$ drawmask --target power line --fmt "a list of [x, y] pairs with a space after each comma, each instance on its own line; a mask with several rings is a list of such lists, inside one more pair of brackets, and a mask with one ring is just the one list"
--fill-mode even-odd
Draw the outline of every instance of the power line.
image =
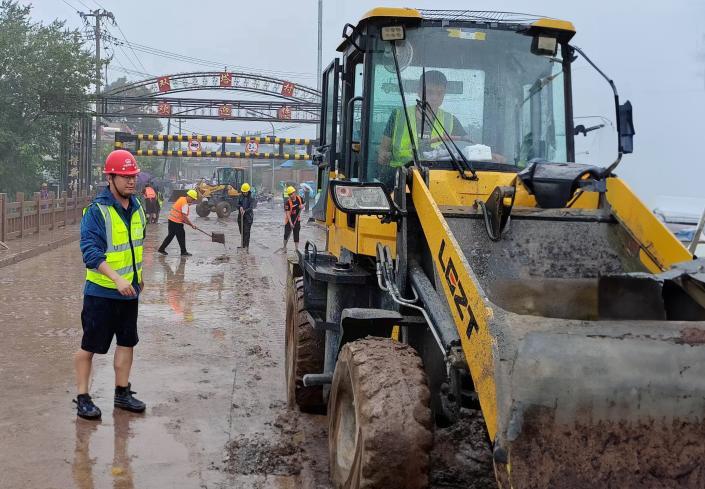
[[122, 37], [125, 42], [130, 48], [135, 58], [138, 62], [144, 71], [146, 71], [146, 69], [132, 47], [131, 43], [128, 41], [118, 22], [114, 21], [115, 26], [117, 27]]
[[118, 43], [123, 42], [127, 43], [132, 49], [156, 56], [163, 57], [199, 65], [204, 66], [221, 68], [225, 66], [232, 66], [233, 68], [256, 71], [273, 75], [280, 76], [284, 75], [310, 78], [315, 76], [314, 74], [301, 72], [290, 72], [275, 70], [257, 69], [250, 67], [231, 65], [227, 63], [199, 58], [168, 51], [137, 43], [126, 41], [122, 41], [113, 37], [113, 41]]

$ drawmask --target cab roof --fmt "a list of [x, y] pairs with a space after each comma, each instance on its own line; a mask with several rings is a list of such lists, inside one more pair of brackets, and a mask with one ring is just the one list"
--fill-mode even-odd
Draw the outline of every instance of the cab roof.
[[486, 22], [484, 23], [522, 24], [528, 27], [539, 27], [567, 31], [575, 33], [575, 27], [571, 22], [543, 16], [510, 12], [479, 11], [465, 10], [437, 10], [390, 7], [376, 7], [361, 16], [360, 22], [382, 18], [417, 19]]

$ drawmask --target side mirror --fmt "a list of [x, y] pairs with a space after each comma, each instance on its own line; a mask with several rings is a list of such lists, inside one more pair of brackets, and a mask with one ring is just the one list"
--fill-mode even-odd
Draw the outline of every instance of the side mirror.
[[330, 190], [335, 206], [344, 212], [351, 214], [376, 215], [385, 217], [394, 215], [396, 209], [384, 185], [378, 182], [371, 182], [367, 183], [346, 181], [332, 180], [330, 183]]
[[629, 100], [618, 106], [619, 138], [619, 149], [621, 153], [628, 154], [633, 152], [633, 139], [635, 132], [632, 114], [632, 106]]

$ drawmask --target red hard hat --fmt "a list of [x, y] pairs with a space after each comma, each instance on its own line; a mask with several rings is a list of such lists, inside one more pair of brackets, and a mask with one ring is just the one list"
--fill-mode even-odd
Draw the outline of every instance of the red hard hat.
[[129, 151], [120, 149], [112, 151], [106, 158], [105, 165], [103, 172], [105, 174], [113, 174], [127, 176], [137, 175], [140, 171], [135, 158]]

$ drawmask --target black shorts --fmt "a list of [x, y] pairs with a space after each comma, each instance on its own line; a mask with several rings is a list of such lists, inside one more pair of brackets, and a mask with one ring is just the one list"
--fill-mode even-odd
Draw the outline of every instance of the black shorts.
[[[294, 226], [293, 231], [294, 242], [297, 243], [299, 242], [300, 222], [301, 221], [297, 221]], [[284, 240], [287, 241], [292, 231], [292, 229], [288, 222], [285, 225], [284, 236]]]
[[83, 333], [81, 348], [86, 351], [102, 354], [108, 353], [114, 335], [118, 346], [133, 347], [139, 342], [137, 331], [138, 299], [124, 300], [85, 295], [83, 309], [81, 314]]

